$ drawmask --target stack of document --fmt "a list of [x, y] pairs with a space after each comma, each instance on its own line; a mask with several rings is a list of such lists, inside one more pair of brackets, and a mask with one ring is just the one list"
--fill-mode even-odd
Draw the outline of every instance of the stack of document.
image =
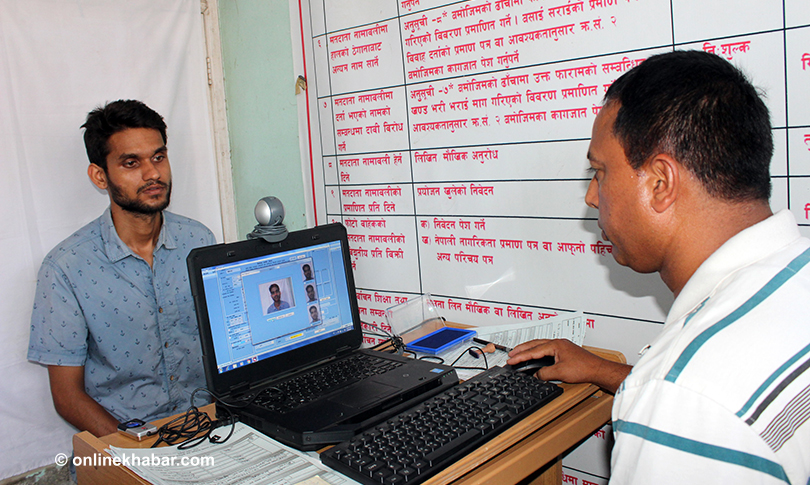
[[[205, 442], [193, 448], [179, 451], [176, 446], [147, 449], [138, 449], [111, 447], [107, 450], [112, 457], [144, 479], [156, 485], [187, 485], [191, 483], [206, 485], [223, 485], [227, 484], [252, 485], [276, 484], [281, 485], [346, 485], [358, 483], [322, 465], [319, 459], [281, 444], [242, 423], [237, 423], [235, 431], [227, 442], [219, 444]], [[228, 427], [216, 429], [215, 433], [221, 435], [229, 431]]]

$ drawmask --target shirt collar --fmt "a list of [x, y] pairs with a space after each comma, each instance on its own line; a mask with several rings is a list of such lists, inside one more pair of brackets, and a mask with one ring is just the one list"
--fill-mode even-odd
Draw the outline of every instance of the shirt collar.
[[[99, 219], [100, 223], [100, 232], [105, 252], [112, 263], [116, 262], [130, 256], [138, 257], [121, 239], [116, 230], [112, 218], [109, 205]], [[162, 224], [155, 250], [165, 246], [168, 249], [176, 249], [177, 245], [177, 236], [171, 226], [167, 222], [167, 212], [163, 211]]]
[[728, 240], [707, 259], [696, 270], [673, 303], [666, 320], [666, 324], [677, 321], [698, 307], [712, 292], [717, 285], [730, 274], [769, 255], [800, 237], [794, 216], [789, 210], [782, 210], [761, 222], [745, 229]]

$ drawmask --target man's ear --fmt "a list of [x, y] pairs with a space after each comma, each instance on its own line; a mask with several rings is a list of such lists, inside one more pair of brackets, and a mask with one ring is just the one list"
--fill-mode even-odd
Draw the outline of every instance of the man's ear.
[[91, 162], [88, 167], [87, 173], [90, 179], [98, 188], [102, 190], [106, 190], [108, 186], [107, 175], [103, 168]]
[[681, 178], [680, 178], [682, 167], [677, 161], [670, 156], [662, 153], [655, 156], [648, 164], [647, 168], [651, 194], [650, 202], [652, 209], [661, 214], [668, 209], [677, 199], [680, 189]]

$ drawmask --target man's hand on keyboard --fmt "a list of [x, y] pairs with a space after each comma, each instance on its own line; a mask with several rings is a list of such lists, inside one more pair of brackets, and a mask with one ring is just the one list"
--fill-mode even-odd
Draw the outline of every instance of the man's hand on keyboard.
[[513, 365], [525, 361], [550, 356], [555, 357], [555, 365], [541, 368], [536, 375], [542, 380], [555, 380], [571, 383], [593, 383], [614, 394], [621, 383], [630, 372], [632, 366], [616, 363], [601, 358], [583, 349], [579, 346], [566, 339], [558, 339], [550, 340], [540, 339], [523, 343], [514, 348], [507, 363]]

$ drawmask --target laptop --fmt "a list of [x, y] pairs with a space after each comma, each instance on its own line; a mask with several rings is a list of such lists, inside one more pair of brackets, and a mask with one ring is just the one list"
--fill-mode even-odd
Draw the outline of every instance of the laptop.
[[450, 367], [389, 353], [360, 348], [363, 340], [346, 230], [342, 224], [336, 223], [290, 233], [284, 241], [272, 243], [257, 239], [198, 248], [191, 251], [187, 261], [202, 346], [204, 368], [208, 389], [222, 400], [242, 406], [230, 409], [245, 423], [277, 440], [301, 450], [315, 450], [325, 445], [347, 440], [362, 431], [458, 383], [456, 372]]

